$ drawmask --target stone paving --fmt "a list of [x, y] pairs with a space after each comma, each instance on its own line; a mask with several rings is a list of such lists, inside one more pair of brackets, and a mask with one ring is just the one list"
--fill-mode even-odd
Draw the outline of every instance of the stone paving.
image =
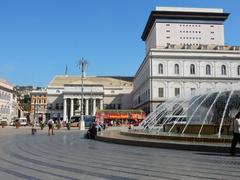
[[181, 180], [196, 179], [240, 179], [240, 175], [239, 171], [240, 165], [240, 156], [232, 157], [227, 154], [219, 153], [208, 153], [152, 148], [131, 146], [114, 144], [84, 139], [84, 133], [76, 129], [68, 131], [62, 130], [55, 131], [55, 136], [48, 136], [46, 129], [42, 131], [38, 130], [37, 134], [33, 136], [30, 133], [32, 129], [26, 128], [15, 129], [13, 128], [0, 129], [0, 179], [6, 180], [25, 179], [31, 179], [35, 180], [42, 179], [57, 179], [55, 180], [68, 179], [72, 180], [79, 179], [108, 179], [119, 180], [142, 179], [146, 180], [151, 179], [170, 179], [174, 180], [183, 179]]

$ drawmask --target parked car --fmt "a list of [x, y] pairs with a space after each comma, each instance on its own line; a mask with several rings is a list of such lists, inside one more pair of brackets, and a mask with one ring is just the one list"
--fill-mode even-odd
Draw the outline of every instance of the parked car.
[[15, 121], [12, 121], [8, 124], [11, 126], [15, 126]]
[[4, 119], [0, 121], [0, 124], [3, 126], [7, 126], [8, 124], [7, 120], [4, 120]]

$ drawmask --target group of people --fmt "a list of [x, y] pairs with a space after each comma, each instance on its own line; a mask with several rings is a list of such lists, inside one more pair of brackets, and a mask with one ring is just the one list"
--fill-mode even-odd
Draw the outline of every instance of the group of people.
[[97, 134], [97, 132], [101, 131], [106, 129], [106, 123], [102, 123], [96, 124], [95, 122], [93, 123], [92, 123], [88, 131], [87, 132], [86, 137], [89, 139], [95, 139], [95, 137]]

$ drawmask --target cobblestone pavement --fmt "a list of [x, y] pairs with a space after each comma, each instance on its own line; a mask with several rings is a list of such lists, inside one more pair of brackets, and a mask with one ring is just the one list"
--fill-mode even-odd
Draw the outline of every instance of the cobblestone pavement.
[[84, 139], [83, 136], [84, 132], [77, 130], [70, 131], [64, 130], [55, 131], [55, 136], [48, 136], [46, 130], [42, 131], [38, 130], [37, 135], [31, 136], [29, 128], [14, 129], [12, 128], [0, 129], [0, 179], [6, 180], [25, 179], [31, 179], [33, 180], [44, 179], [48, 180], [53, 179], [68, 179], [72, 180], [79, 179], [89, 180], [96, 179], [111, 179], [115, 180], [140, 179], [175, 179], [173, 180], [181, 179], [185, 180], [192, 179], [233, 179], [235, 180], [240, 179], [239, 167], [240, 169], [240, 156], [232, 157], [227, 154], [191, 152], [191, 151], [168, 150], [164, 149], [130, 146], [106, 143], [92, 140]]

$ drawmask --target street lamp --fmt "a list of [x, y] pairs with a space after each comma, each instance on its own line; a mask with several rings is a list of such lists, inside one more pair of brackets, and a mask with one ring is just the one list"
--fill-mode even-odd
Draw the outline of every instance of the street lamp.
[[85, 125], [83, 111], [83, 79], [85, 75], [85, 71], [87, 64], [87, 60], [86, 60], [83, 58], [79, 60], [77, 65], [81, 72], [81, 113], [80, 111], [81, 115], [81, 116], [79, 124], [79, 129], [81, 130], [85, 130]]

